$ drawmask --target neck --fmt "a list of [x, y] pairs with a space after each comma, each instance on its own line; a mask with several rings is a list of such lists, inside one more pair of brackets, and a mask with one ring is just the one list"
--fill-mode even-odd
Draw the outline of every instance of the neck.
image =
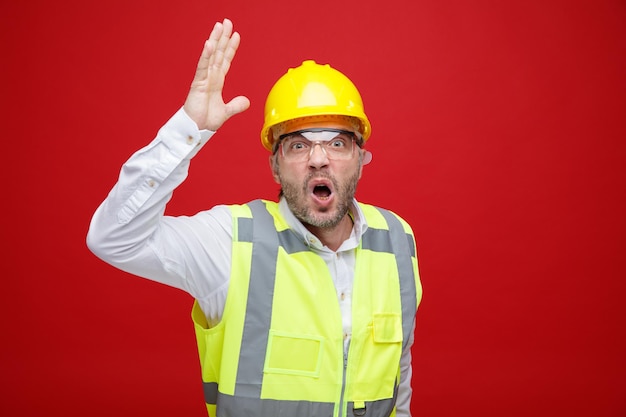
[[348, 212], [336, 226], [329, 228], [316, 227], [305, 223], [305, 227], [319, 239], [325, 246], [334, 251], [338, 249], [346, 239], [348, 239], [352, 231], [353, 225], [353, 221], [349, 213]]

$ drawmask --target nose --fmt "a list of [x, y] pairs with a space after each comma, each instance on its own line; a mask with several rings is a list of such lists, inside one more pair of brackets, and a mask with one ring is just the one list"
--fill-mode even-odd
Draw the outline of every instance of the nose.
[[325, 150], [321, 143], [315, 141], [312, 145], [309, 157], [309, 165], [312, 167], [319, 168], [328, 165], [329, 161]]

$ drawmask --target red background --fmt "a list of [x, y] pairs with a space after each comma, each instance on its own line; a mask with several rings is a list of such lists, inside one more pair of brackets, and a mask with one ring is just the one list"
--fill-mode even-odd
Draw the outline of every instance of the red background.
[[256, 197], [274, 198], [277, 194], [259, 138], [265, 94], [283, 72], [307, 58], [330, 64], [349, 75], [361, 90], [374, 131], [368, 146], [375, 158], [366, 168], [357, 198], [395, 210], [412, 224], [418, 241], [424, 297], [419, 313], [414, 351], [414, 416], [626, 416], [626, 261], [626, 3], [622, 0], [531, 0], [520, 2], [411, 0], [368, 3], [361, 1], [170, 1], [32, 2], [3, 1], [0, 7], [2, 50], [3, 202], [2, 206], [3, 288], [1, 297], [0, 416], [203, 416], [204, 410], [197, 355], [189, 313], [192, 300], [185, 293], [124, 274], [96, 259], [84, 245], [91, 214], [115, 182], [120, 167], [130, 154], [151, 140], [160, 126], [182, 105], [203, 42], [215, 21], [229, 16], [242, 35], [242, 44], [227, 82], [225, 95], [245, 94], [253, 101], [250, 110], [229, 122], [193, 162], [189, 179], [177, 192], [167, 212], [188, 215], [218, 203], [243, 202]]

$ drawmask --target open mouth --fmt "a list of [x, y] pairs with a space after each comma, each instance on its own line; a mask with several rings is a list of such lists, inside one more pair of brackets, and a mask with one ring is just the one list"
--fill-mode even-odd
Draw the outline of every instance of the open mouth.
[[313, 189], [313, 193], [317, 198], [321, 200], [325, 200], [329, 198], [331, 194], [331, 191], [329, 187], [323, 184], [317, 184]]

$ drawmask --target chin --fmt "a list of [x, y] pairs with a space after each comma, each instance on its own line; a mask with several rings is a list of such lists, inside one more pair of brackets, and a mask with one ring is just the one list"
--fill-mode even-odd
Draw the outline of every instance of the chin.
[[331, 215], [330, 213], [326, 215], [311, 215], [307, 216], [306, 222], [312, 226], [320, 228], [331, 228], [337, 226], [340, 222], [342, 218], [335, 215]]

